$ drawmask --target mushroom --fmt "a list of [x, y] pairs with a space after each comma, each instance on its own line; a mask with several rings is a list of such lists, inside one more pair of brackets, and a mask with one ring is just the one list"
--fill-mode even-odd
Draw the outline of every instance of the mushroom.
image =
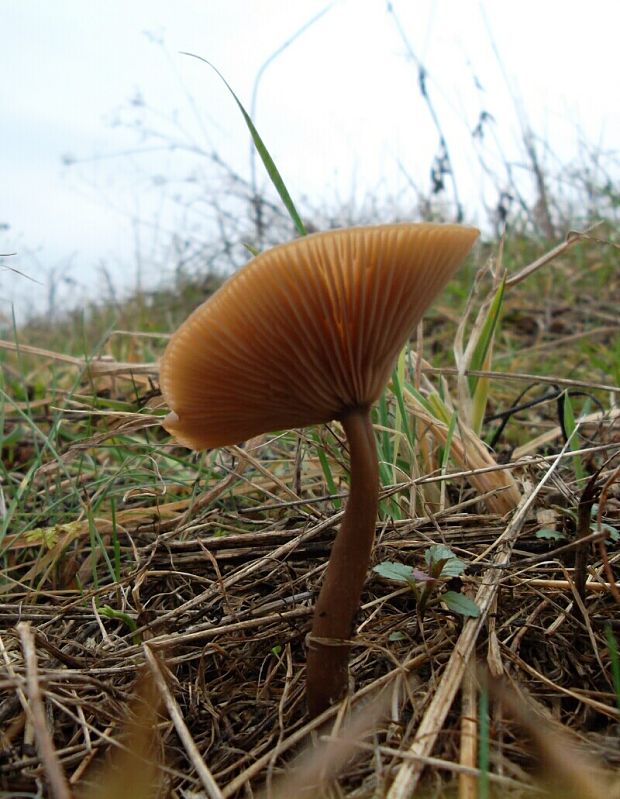
[[396, 357], [429, 305], [457, 269], [479, 234], [476, 229], [457, 225], [419, 224], [393, 224], [335, 230], [311, 235], [273, 248], [255, 257], [191, 315], [172, 336], [161, 361], [161, 389], [171, 411], [162, 424], [182, 444], [196, 450], [234, 444], [265, 432], [310, 426], [336, 420], [342, 425], [348, 443], [350, 466], [350, 494], [315, 608], [312, 630], [307, 639], [307, 705], [313, 717], [342, 696], [347, 686], [350, 640], [369, 563], [375, 532], [379, 488], [377, 452], [369, 410], [386, 385]]

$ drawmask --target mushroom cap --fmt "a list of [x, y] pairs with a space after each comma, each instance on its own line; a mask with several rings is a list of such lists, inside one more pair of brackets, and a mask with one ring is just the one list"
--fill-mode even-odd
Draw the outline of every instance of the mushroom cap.
[[308, 426], [333, 420], [356, 408], [366, 407], [377, 400], [389, 377], [395, 359], [430, 303], [453, 275], [480, 233], [473, 227], [421, 223], [383, 225], [342, 229], [314, 234], [275, 247], [255, 257], [187, 318], [173, 335], [162, 357], [160, 375], [162, 393], [171, 411], [162, 424], [181, 443], [193, 449], [231, 445], [265, 432]]

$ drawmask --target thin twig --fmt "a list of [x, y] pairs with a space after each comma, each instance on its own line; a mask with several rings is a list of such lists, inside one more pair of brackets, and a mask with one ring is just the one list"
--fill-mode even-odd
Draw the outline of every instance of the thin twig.
[[161, 694], [176, 731], [195, 770], [207, 794], [210, 799], [223, 799], [223, 795], [213, 776], [204, 761], [184, 721], [177, 703], [170, 691], [161, 670], [160, 663], [147, 643], [143, 648], [144, 654], [158, 689]]
[[29, 622], [20, 622], [16, 627], [22, 647], [26, 672], [26, 685], [28, 700], [23, 709], [31, 720], [40, 757], [46, 772], [52, 794], [55, 799], [72, 799], [72, 795], [57, 754], [54, 745], [47, 723], [39, 682], [36, 652], [31, 626]]

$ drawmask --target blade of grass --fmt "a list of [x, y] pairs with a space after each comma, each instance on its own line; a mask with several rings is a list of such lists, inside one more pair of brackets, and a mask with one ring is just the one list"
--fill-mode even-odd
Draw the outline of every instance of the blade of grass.
[[330, 464], [319, 436], [316, 431], [311, 431], [311, 437], [315, 444], [317, 453], [327, 488], [329, 494], [335, 498], [332, 501], [335, 509], [340, 509], [342, 505], [341, 500], [336, 497], [338, 491], [333, 476]]
[[[390, 416], [386, 394], [386, 390], [381, 395], [378, 405], [375, 409], [373, 414], [377, 420], [381, 430], [380, 434], [376, 436], [377, 450], [379, 461], [379, 473], [381, 485], [386, 486], [396, 482], [395, 473], [395, 449], [394, 442], [397, 436], [390, 433], [394, 424]], [[402, 519], [400, 506], [393, 497], [380, 502], [379, 508], [382, 517], [391, 516], [395, 519]]]
[[114, 577], [116, 583], [120, 582], [121, 576], [121, 561], [120, 544], [116, 521], [116, 503], [114, 497], [110, 497], [110, 506], [112, 530], [112, 537], [114, 561]]
[[[502, 307], [506, 280], [502, 280], [496, 291], [489, 308], [475, 348], [471, 360], [470, 368], [475, 370], [490, 369], [494, 337]], [[470, 394], [472, 398], [471, 425], [474, 431], [479, 435], [481, 430], [487, 405], [489, 389], [489, 378], [470, 376], [469, 381]]]
[[397, 427], [404, 432], [412, 448], [414, 444], [412, 431], [408, 422], [408, 414], [406, 409], [402, 391], [402, 386], [405, 381], [405, 365], [406, 349], [404, 349], [398, 359], [397, 367], [393, 370], [391, 387], [394, 395], [397, 401]]
[[[578, 425], [575, 416], [569, 392], [564, 393], [563, 404], [563, 416], [564, 428], [569, 444], [571, 451], [577, 451], [580, 449], [579, 439], [576, 433]], [[573, 465], [576, 479], [579, 481], [585, 479], [585, 472], [581, 456], [577, 455], [573, 457]], [[583, 409], [582, 416], [586, 416], [589, 410], [590, 403], [586, 402]]]
[[[455, 410], [453, 413], [449, 423], [448, 428], [445, 445], [443, 449], [441, 463], [441, 474], [446, 475], [450, 457], [453, 437], [456, 426], [457, 418], [457, 414]], [[443, 511], [445, 507], [446, 491], [446, 482], [445, 480], [441, 482], [440, 493], [440, 507]]]
[[91, 575], [95, 589], [97, 589], [99, 585], [97, 570], [97, 560], [95, 553], [100, 541], [93, 518], [92, 510], [89, 506], [87, 510], [88, 518], [89, 534], [91, 553]]
[[[503, 279], [497, 289], [490, 304], [487, 314], [472, 355], [470, 363], [468, 368], [475, 371], [481, 370], [492, 342], [497, 325], [503, 302], [505, 286], [505, 279]], [[473, 376], [469, 377], [470, 385], [470, 390], [473, 396], [477, 382], [480, 378]]]
[[246, 250], [254, 257], [255, 257], [260, 254], [260, 250], [250, 244], [246, 242], [243, 242], [243, 245]]
[[99, 586], [97, 571], [97, 559], [95, 553], [97, 548], [100, 551], [106, 564], [109, 576], [112, 582], [115, 582], [115, 567], [111, 560], [104, 542], [97, 528], [94, 517], [95, 511], [90, 505], [87, 508], [87, 513], [91, 551], [91, 561], [93, 582], [96, 588]]
[[196, 54], [182, 51], [181, 54], [194, 58], [208, 65], [218, 76], [226, 86], [240, 110], [251, 135], [252, 139], [270, 178], [285, 206], [297, 231], [301, 236], [306, 235], [305, 227], [282, 178], [272, 158], [260, 136], [250, 116], [233, 90], [220, 71], [208, 60]]
[[616, 703], [620, 713], [620, 658], [618, 644], [614, 636], [610, 625], [607, 625], [605, 631], [611, 666], [613, 685], [616, 697]]

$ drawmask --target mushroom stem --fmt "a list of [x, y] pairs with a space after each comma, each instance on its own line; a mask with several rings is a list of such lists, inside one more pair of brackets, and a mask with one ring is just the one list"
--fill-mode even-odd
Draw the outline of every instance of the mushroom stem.
[[369, 563], [374, 538], [378, 503], [378, 464], [375, 439], [370, 418], [370, 407], [363, 407], [350, 411], [340, 418], [349, 444], [350, 462], [350, 493], [343, 519], [333, 545], [323, 584], [315, 608], [312, 630], [308, 638], [307, 669], [307, 701], [309, 713], [313, 718], [344, 695], [348, 681], [348, 662], [351, 638]]

